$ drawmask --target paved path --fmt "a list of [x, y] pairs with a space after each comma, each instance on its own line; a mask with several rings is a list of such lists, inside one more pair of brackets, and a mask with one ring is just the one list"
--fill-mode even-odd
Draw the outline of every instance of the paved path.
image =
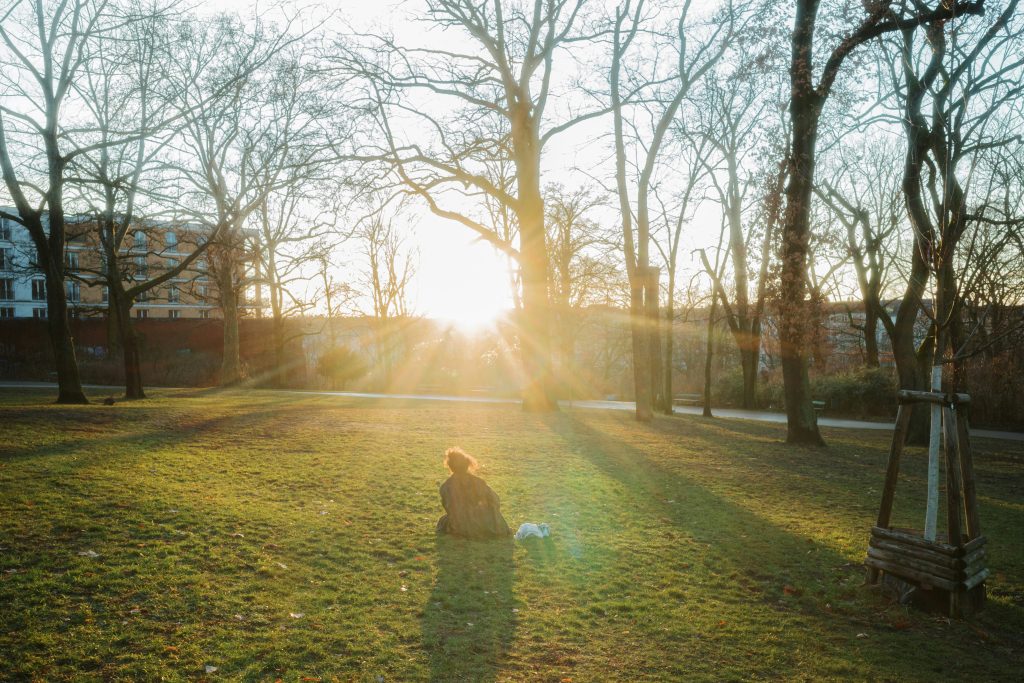
[[[378, 393], [293, 391], [288, 393], [344, 396], [359, 398], [448, 401], [459, 402], [520, 404], [519, 399], [486, 397], [408, 394], [382, 394]], [[736, 419], [742, 419], [785, 424], [786, 418], [784, 413], [723, 408], [717, 408], [713, 410], [715, 417]], [[894, 423], [822, 417], [818, 417], [818, 424], [823, 427], [890, 431], [894, 430]], [[581, 400], [579, 401], [560, 401], [560, 405], [566, 409], [576, 408], [632, 411], [636, 408], [634, 402], [594, 400]], [[1024, 433], [981, 429], [972, 429], [971, 433], [974, 437], [1024, 441]], [[702, 415], [702, 407], [677, 406], [673, 409], [676, 414]]]
[[[331, 391], [282, 391], [282, 393], [380, 399], [418, 400], [479, 403], [520, 404], [520, 399], [474, 396], [426, 395], [420, 394], [393, 394]], [[715, 417], [778, 423], [786, 423], [786, 417], [784, 413], [723, 408], [717, 408], [713, 410]], [[818, 424], [823, 427], [890, 431], [894, 429], [894, 423], [819, 417]], [[567, 410], [575, 408], [632, 411], [636, 408], [633, 402], [593, 400], [561, 401], [560, 405]], [[1024, 441], [1024, 433], [981, 429], [971, 429], [971, 435], [975, 437], [1020, 441]], [[0, 382], [0, 388], [54, 388], [56, 384], [40, 382]], [[702, 408], [690, 406], [676, 406], [675, 414], [702, 415]], [[86, 388], [103, 389], [121, 389], [116, 387], [86, 384]]]

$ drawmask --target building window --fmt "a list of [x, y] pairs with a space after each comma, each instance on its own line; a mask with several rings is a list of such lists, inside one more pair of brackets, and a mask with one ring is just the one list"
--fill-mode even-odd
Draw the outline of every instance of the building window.
[[6, 218], [0, 218], [0, 240], [12, 241], [12, 235], [14, 222]]
[[137, 319], [145, 319], [149, 317], [148, 315], [149, 313], [148, 309], [136, 309], [136, 315]]
[[101, 298], [101, 303], [109, 303], [109, 286], [105, 285], [102, 287]]
[[0, 279], [0, 300], [4, 300], [9, 301], [14, 299], [14, 280], [10, 278], [3, 279]]
[[2, 248], [0, 251], [0, 270], [11, 270], [13, 267], [12, 250], [7, 248]]
[[171, 319], [176, 319], [180, 318], [180, 311], [176, 309], [172, 309], [168, 311], [168, 317]]
[[68, 270], [74, 271], [79, 269], [79, 253], [74, 251], [67, 251], [66, 254], [65, 265]]
[[168, 303], [180, 303], [180, 295], [178, 287], [175, 285], [170, 285], [168, 289]]
[[134, 256], [134, 276], [141, 278], [146, 278], [148, 271], [148, 267], [146, 257], [143, 255]]
[[165, 263], [167, 270], [171, 270], [178, 267], [179, 263], [178, 259], [174, 258], [167, 258]]
[[45, 301], [47, 297], [46, 292], [46, 283], [44, 279], [38, 278], [32, 279], [32, 300], [37, 301]]
[[65, 289], [67, 301], [75, 303], [80, 302], [81, 298], [81, 290], [80, 283], [75, 281], [65, 281]]
[[202, 319], [208, 319], [210, 316], [210, 311], [206, 310], [202, 310], [199, 317]]
[[207, 263], [205, 259], [197, 259], [194, 263], [194, 268], [196, 271], [203, 272], [207, 271]]
[[147, 237], [145, 233], [140, 231], [138, 231], [133, 234], [133, 246], [136, 248], [145, 248], [147, 245]]
[[165, 245], [168, 247], [175, 247], [178, 243], [176, 232], [172, 231], [165, 232]]
[[47, 308], [33, 308], [33, 318], [36, 319], [45, 320], [47, 317]]
[[209, 286], [204, 284], [197, 287], [197, 292], [198, 298], [204, 301], [208, 299], [209, 293]]
[[15, 313], [15, 309], [12, 307], [0, 307], [0, 319], [10, 319], [14, 318]]

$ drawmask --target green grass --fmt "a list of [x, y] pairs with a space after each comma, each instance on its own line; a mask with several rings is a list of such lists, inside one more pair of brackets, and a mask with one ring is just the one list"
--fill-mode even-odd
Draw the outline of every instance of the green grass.
[[[586, 681], [605, 680], [1014, 680], [1024, 665], [1024, 448], [1017, 442], [975, 441], [982, 523], [991, 547], [990, 603], [978, 617], [961, 623], [895, 605], [864, 583], [862, 560], [880, 496], [889, 434], [826, 429], [827, 451], [786, 447], [781, 426], [681, 417], [638, 426], [627, 414], [595, 410], [536, 417], [510, 406], [356, 400], [259, 392], [227, 393], [164, 391], [144, 402], [78, 407], [48, 406], [48, 393], [0, 392], [0, 680], [440, 680]], [[443, 449], [457, 443], [478, 456], [511, 524], [548, 521], [554, 534], [549, 543], [466, 542], [434, 536]], [[910, 450], [897, 496], [896, 524], [918, 526], [923, 513], [923, 453]]]

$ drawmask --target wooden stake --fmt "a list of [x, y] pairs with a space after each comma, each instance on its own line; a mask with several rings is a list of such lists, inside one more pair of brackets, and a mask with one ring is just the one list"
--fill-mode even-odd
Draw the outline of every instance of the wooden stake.
[[[931, 541], [936, 540], [939, 496], [939, 445], [941, 426], [941, 414], [942, 408], [937, 403], [932, 403], [930, 412], [931, 418], [928, 457], [927, 484], [927, 498], [926, 513], [924, 523], [924, 538]], [[942, 369], [941, 365], [937, 365], [932, 368], [931, 388], [933, 392], [941, 392], [941, 385]], [[936, 356], [936, 361], [940, 361], [940, 357]]]
[[[876, 527], [887, 529], [890, 523], [895, 490], [897, 483], [899, 471], [899, 463], [913, 406], [900, 404], [898, 408], [894, 434], [890, 450], [881, 504], [877, 518]], [[871, 567], [869, 571], [869, 583], [877, 583], [878, 577], [878, 568]]]

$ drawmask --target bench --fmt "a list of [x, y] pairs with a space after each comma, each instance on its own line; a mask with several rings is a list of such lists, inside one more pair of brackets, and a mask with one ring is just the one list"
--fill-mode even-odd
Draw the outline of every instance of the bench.
[[686, 406], [687, 405], [694, 406], [703, 405], [703, 399], [702, 394], [692, 393], [683, 393], [673, 395], [673, 404]]
[[826, 402], [819, 400], [813, 400], [812, 405], [815, 411], [815, 412], [819, 414], [823, 412], [826, 407]]

